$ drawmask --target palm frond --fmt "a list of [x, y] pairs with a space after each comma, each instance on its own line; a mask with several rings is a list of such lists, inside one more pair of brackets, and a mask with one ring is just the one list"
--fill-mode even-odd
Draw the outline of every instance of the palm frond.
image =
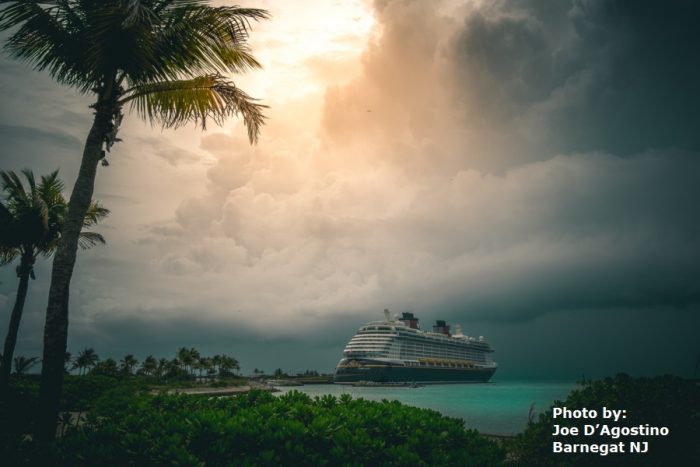
[[21, 172], [25, 177], [27, 180], [29, 188], [29, 193], [33, 194], [36, 193], [36, 181], [34, 176], [33, 171], [27, 168], [25, 168], [21, 170]]
[[63, 181], [58, 178], [58, 169], [50, 174], [41, 177], [41, 181], [37, 188], [37, 191], [40, 197], [53, 209], [62, 211], [66, 209], [66, 203], [63, 195], [64, 185]]
[[107, 208], [103, 207], [99, 202], [93, 201], [90, 205], [86, 213], [83, 224], [83, 227], [86, 228], [92, 227], [100, 221], [108, 216], [110, 212]]
[[21, 251], [19, 248], [15, 248], [3, 245], [0, 245], [0, 265], [6, 265], [12, 262], [20, 255]]
[[[8, 197], [5, 201], [0, 201], [0, 265], [8, 264], [14, 260], [19, 255], [22, 241], [21, 236], [19, 233], [18, 225], [12, 198]], [[0, 172], [3, 179], [9, 175], [5, 172]]]
[[[22, 172], [26, 180], [27, 188], [16, 172], [0, 171], [5, 200], [0, 202], [0, 264], [6, 264], [13, 261], [23, 252], [29, 252], [33, 255], [42, 254], [50, 257], [55, 251], [59, 241], [64, 219], [68, 206], [62, 192], [64, 187], [63, 183], [58, 177], [58, 170], [42, 177], [38, 183], [32, 171], [25, 168]], [[84, 228], [92, 227], [109, 214], [109, 211], [97, 202], [92, 202], [89, 208], [84, 223]], [[81, 248], [86, 248], [105, 241], [101, 235], [86, 231], [80, 241]]]
[[268, 107], [258, 103], [230, 81], [219, 75], [206, 75], [192, 79], [160, 82], [133, 87], [120, 103], [124, 104], [130, 102], [132, 107], [140, 117], [152, 123], [159, 123], [166, 127], [178, 127], [189, 122], [199, 123], [205, 129], [207, 119], [211, 119], [220, 125], [229, 116], [242, 116], [251, 142], [255, 142], [265, 118], [262, 110]]
[[23, 183], [17, 174], [12, 171], [0, 171], [0, 178], [2, 178], [3, 184], [2, 188], [6, 195], [8, 202], [11, 206], [15, 206], [19, 204], [23, 204], [27, 205], [31, 204], [30, 198], [24, 188]]
[[157, 16], [150, 6], [145, 4], [153, 2], [144, 2], [140, 0], [125, 0], [124, 3], [126, 11], [126, 17], [123, 22], [122, 25], [126, 27], [130, 27], [140, 22], [152, 23], [153, 21], [157, 20]]
[[88, 249], [98, 244], [106, 244], [106, 241], [102, 235], [98, 233], [89, 231], [82, 231], [79, 236], [78, 243], [81, 249]]
[[36, 226], [37, 232], [39, 228], [45, 232], [49, 230], [49, 203], [53, 200], [48, 200], [42, 197], [43, 186], [41, 189], [38, 187], [32, 170], [26, 168], [21, 170], [27, 181], [28, 187], [27, 195], [31, 200], [31, 204], [27, 208], [25, 212], [22, 220], [30, 224], [40, 223], [40, 227]]
[[136, 85], [154, 81], [165, 81], [191, 78], [199, 75], [226, 72], [238, 73], [261, 67], [246, 45], [251, 22], [268, 18], [269, 14], [264, 10], [234, 7], [211, 7], [202, 2], [191, 1], [170, 2], [160, 15], [160, 21], [153, 29], [153, 33], [144, 38], [139, 44], [138, 57], [130, 57], [130, 68], [126, 70], [131, 84]]
[[84, 92], [89, 90], [97, 80], [93, 63], [88, 63], [85, 56], [86, 43], [90, 43], [85, 35], [87, 30], [78, 22], [79, 18], [72, 9], [69, 1], [50, 1], [16, 0], [3, 8], [0, 14], [0, 32], [20, 26], [8, 39], [4, 47], [10, 55], [28, 63], [38, 70], [47, 70], [52, 77], [61, 83], [77, 87]]
[[[12, 30], [5, 46], [10, 55], [30, 63], [35, 69], [48, 71], [58, 82], [76, 87], [81, 92], [93, 91], [105, 96], [123, 95], [122, 84], [131, 88], [131, 96], [144, 118], [175, 128], [191, 120], [204, 125], [209, 117], [220, 123], [226, 116], [241, 114], [248, 128], [250, 141], [255, 141], [263, 121], [262, 106], [233, 85], [219, 77], [223, 73], [237, 73], [261, 67], [246, 44], [252, 23], [271, 17], [265, 10], [232, 6], [212, 6], [205, 0], [0, 0], [0, 31]], [[180, 98], [186, 90], [173, 88], [171, 82], [192, 82], [196, 89], [190, 88], [190, 105], [168, 106]], [[151, 90], [164, 88], [170, 86], [168, 93], [157, 95]], [[200, 85], [208, 79], [211, 85]]]
[[12, 213], [3, 202], [0, 201], [0, 244], [4, 243], [2, 241], [10, 230], [14, 221], [14, 217]]

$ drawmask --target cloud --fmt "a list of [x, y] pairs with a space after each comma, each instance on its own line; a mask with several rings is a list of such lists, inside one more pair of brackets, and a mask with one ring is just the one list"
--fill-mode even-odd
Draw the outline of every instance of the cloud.
[[[597, 0], [561, 2], [554, 6], [546, 2], [530, 0], [514, 2], [488, 2], [468, 8], [462, 27], [453, 39], [452, 56], [458, 81], [466, 84], [458, 94], [465, 116], [477, 116], [486, 121], [486, 129], [506, 134], [505, 139], [510, 143], [497, 154], [488, 154], [496, 166], [517, 162], [513, 157], [542, 158], [554, 153], [600, 151], [623, 155], [635, 154], [649, 148], [681, 147], [696, 150], [700, 147], [700, 141], [692, 123], [700, 117], [699, 94], [692, 89], [700, 76], [700, 63], [693, 51], [693, 44], [700, 42], [700, 34], [688, 19], [697, 16], [699, 7], [696, 2], [678, 2], [661, 9], [651, 1], [629, 3]], [[515, 157], [511, 148], [517, 145], [521, 149]]]
[[[697, 158], [684, 153], [651, 152], [624, 158], [603, 154], [561, 156], [512, 169], [501, 175], [488, 175], [473, 171], [460, 171], [450, 177], [410, 186], [395, 175], [383, 173], [358, 180], [347, 174], [337, 174], [324, 185], [292, 192], [271, 192], [253, 188], [255, 177], [235, 188], [216, 205], [211, 198], [200, 204], [186, 203], [178, 212], [177, 228], [167, 230], [157, 242], [172, 242], [173, 231], [183, 234], [161, 259], [163, 271], [203, 275], [231, 292], [231, 297], [209, 311], [225, 320], [229, 309], [243, 307], [251, 316], [264, 311], [271, 317], [284, 319], [291, 307], [316, 319], [318, 313], [328, 318], [351, 311], [379, 309], [389, 303], [398, 309], [431, 308], [440, 303], [482, 320], [521, 320], [568, 309], [666, 305], [685, 307], [700, 303], [700, 290], [694, 281], [700, 252], [697, 222], [687, 201], [700, 195], [691, 175], [699, 170]], [[291, 328], [309, 326], [303, 314]], [[664, 180], [664, 190], [652, 189], [659, 180]]]
[[[257, 148], [245, 149], [240, 137], [219, 133], [204, 137], [201, 147], [217, 160], [207, 173], [207, 194], [181, 202], [173, 220], [152, 226], [144, 241], [160, 245], [150, 260], [159, 273], [175, 277], [180, 289], [206, 291], [210, 316], [243, 323], [259, 330], [293, 312], [300, 316], [285, 332], [319, 326], [334, 317], [391, 306], [398, 309], [442, 308], [484, 321], [530, 320], [557, 311], [643, 306], [693, 307], [700, 301], [698, 286], [687, 278], [697, 275], [698, 225], [687, 200], [699, 197], [692, 178], [699, 168], [694, 147], [624, 150], [636, 120], [621, 119], [619, 144], [609, 144], [593, 121], [608, 118], [609, 105], [594, 91], [604, 89], [626, 103], [630, 89], [610, 84], [622, 76], [617, 67], [649, 67], [634, 56], [642, 19], [616, 7], [577, 2], [551, 10], [536, 2], [488, 3], [451, 8], [450, 15], [422, 2], [386, 2], [374, 5], [379, 32], [365, 50], [360, 71], [352, 81], [329, 87], [320, 101], [308, 98], [273, 112], [267, 136]], [[663, 88], [656, 76], [642, 75], [643, 86]], [[562, 122], [561, 112], [586, 120], [590, 124]], [[294, 119], [315, 104], [324, 111]], [[632, 115], [640, 105], [631, 101], [623, 113]], [[690, 124], [673, 131], [689, 133]], [[593, 36], [602, 27], [606, 37]], [[562, 124], [558, 137], [550, 134]], [[243, 309], [241, 317], [230, 310]]]
[[[700, 303], [700, 225], [692, 200], [699, 199], [698, 80], [696, 2], [678, 2], [660, 9], [647, 2], [582, 1], [430, 2], [386, 0], [373, 3], [374, 25], [361, 58], [339, 46], [334, 54], [304, 55], [297, 64], [288, 55], [293, 48], [273, 34], [265, 38], [268, 78], [289, 67], [265, 102], [272, 106], [259, 145], [249, 148], [239, 124], [201, 135], [188, 131], [148, 133], [127, 122], [109, 170], [101, 172], [97, 195], [110, 200], [108, 247], [82, 254], [72, 289], [73, 322], [81, 342], [99, 342], [95, 336], [125, 335], [173, 346], [176, 339], [147, 337], [147, 333], [183, 337], [191, 331], [193, 345], [222, 345], [230, 334], [252, 358], [261, 341], [288, 355], [302, 343], [332, 351], [322, 364], [330, 366], [354, 327], [384, 308], [416, 311], [423, 319], [445, 318], [493, 336], [512, 363], [528, 364], [511, 355], [532, 344], [522, 357], [552, 363], [550, 342], [576, 341], [576, 326], [609, 339], [588, 363], [622, 347], [614, 338], [617, 330], [631, 350], [641, 347], [625, 324], [638, 320], [647, 339], [657, 327], [669, 337], [678, 321], [677, 340], [656, 368], [691, 349], [691, 331]], [[275, 47], [280, 47], [282, 60], [274, 61]], [[5, 118], [1, 124], [22, 126]]]

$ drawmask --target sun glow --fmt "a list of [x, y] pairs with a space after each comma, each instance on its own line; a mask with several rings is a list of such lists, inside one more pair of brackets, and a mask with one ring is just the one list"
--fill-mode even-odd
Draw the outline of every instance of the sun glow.
[[318, 1], [277, 2], [263, 1], [248, 5], [267, 9], [272, 16], [271, 20], [254, 25], [254, 32], [251, 36], [251, 47], [264, 69], [237, 78], [250, 93], [262, 99], [277, 102], [300, 98], [307, 94], [323, 92], [327, 86], [342, 84], [353, 78], [360, 69], [360, 56], [367, 42], [375, 23], [370, 6], [363, 0], [344, 2]]

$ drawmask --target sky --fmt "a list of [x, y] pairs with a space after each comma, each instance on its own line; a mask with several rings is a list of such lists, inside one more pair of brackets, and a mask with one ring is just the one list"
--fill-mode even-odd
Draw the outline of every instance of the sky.
[[[263, 69], [232, 77], [238, 86], [270, 107], [258, 145], [249, 146], [242, 122], [232, 119], [219, 127], [160, 130], [128, 115], [106, 167], [99, 167], [95, 195], [112, 213], [98, 228], [109, 244], [80, 252], [71, 288], [69, 351], [93, 347], [102, 358], [133, 354], [172, 357], [179, 346], [195, 347], [205, 354], [225, 353], [236, 357], [244, 370], [332, 371], [347, 341], [364, 322], [382, 317], [382, 310], [415, 312], [426, 329], [438, 318], [461, 324], [466, 334], [487, 337], [500, 368], [495, 379], [529, 378], [572, 379], [626, 372], [637, 375], [672, 373], [691, 377], [699, 356], [700, 302], [700, 131], [700, 54], [699, 3], [692, 1], [673, 2], [592, 0], [434, 1], [403, 0], [261, 1], [242, 3], [269, 10], [272, 19], [255, 24], [249, 42]], [[76, 176], [82, 146], [91, 122], [90, 99], [1, 54], [0, 59], [0, 169], [45, 173], [57, 169], [70, 188]], [[40, 356], [50, 273], [50, 261], [39, 260], [19, 335], [17, 355]], [[4, 335], [17, 284], [12, 265], [0, 269], [0, 331]]]

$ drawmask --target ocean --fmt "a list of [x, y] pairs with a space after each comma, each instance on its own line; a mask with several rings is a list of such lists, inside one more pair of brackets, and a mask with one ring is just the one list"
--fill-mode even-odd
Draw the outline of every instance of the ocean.
[[534, 402], [536, 414], [542, 412], [551, 406], [555, 400], [564, 400], [569, 392], [578, 386], [573, 382], [551, 381], [495, 381], [488, 383], [437, 385], [429, 385], [415, 388], [361, 387], [329, 384], [279, 388], [282, 394], [291, 390], [297, 390], [312, 396], [349, 394], [355, 398], [363, 398], [369, 400], [396, 400], [408, 405], [435, 410], [447, 416], [463, 418], [466, 427], [475, 429], [483, 433], [499, 435], [513, 435], [523, 431], [527, 424], [530, 407]]

